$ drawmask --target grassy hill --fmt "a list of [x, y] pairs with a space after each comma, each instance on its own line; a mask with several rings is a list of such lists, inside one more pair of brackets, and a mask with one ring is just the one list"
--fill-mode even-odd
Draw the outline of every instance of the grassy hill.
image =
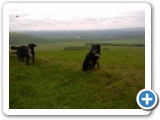
[[[9, 37], [10, 45], [14, 44], [18, 44], [35, 43], [43, 43], [62, 42], [72, 42], [76, 41], [93, 42], [97, 41], [101, 42], [120, 41], [125, 40], [126, 42], [135, 41], [139, 43], [143, 41], [144, 44], [145, 33], [144, 28], [139, 28], [133, 29], [133, 28], [131, 29], [124, 29], [106, 30], [100, 30], [76, 31], [32, 31], [14, 32], [10, 32]], [[137, 41], [138, 39], [139, 41], [139, 42]]]
[[[145, 42], [143, 29], [136, 29], [136, 33], [134, 29], [128, 30], [131, 34], [127, 38], [127, 29], [115, 32], [115, 30], [111, 30], [109, 34], [104, 31], [79, 31], [71, 32], [65, 31], [61, 32], [57, 31], [43, 32], [45, 31], [37, 32], [20, 32], [16, 33], [10, 32], [10, 45], [28, 44], [30, 42], [38, 45], [35, 49], [35, 63], [34, 65], [30, 59], [28, 67], [25, 62], [19, 62], [17, 57], [14, 53], [9, 55], [9, 108], [12, 109], [135, 109], [139, 108], [136, 102], [136, 96], [139, 91], [145, 87]], [[85, 57], [93, 43], [100, 43], [102, 48], [101, 53], [101, 58], [99, 59], [100, 69], [91, 70], [86, 72], [82, 71], [82, 64]], [[137, 44], [142, 46], [136, 46]]]
[[[9, 67], [9, 105], [10, 109], [76, 109], [135, 109], [139, 108], [136, 102], [136, 96], [139, 91], [145, 87], [145, 47], [135, 47], [113, 46], [108, 46], [108, 50], [103, 49], [101, 52], [100, 65], [100, 69], [96, 69], [91, 71], [86, 72], [82, 71], [82, 64], [85, 57], [88, 52], [88, 49], [76, 50], [62, 50], [64, 44], [53, 44], [44, 44], [40, 45], [35, 49], [36, 53], [35, 58], [35, 64], [31, 63], [31, 59], [29, 67], [24, 62], [19, 62], [17, 56], [13, 55], [10, 55]], [[71, 41], [70, 46], [75, 46]]]

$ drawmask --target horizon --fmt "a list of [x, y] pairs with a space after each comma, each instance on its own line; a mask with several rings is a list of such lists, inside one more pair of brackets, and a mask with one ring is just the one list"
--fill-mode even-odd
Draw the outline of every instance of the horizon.
[[136, 30], [140, 29], [144, 29], [145, 31], [145, 27], [134, 27], [132, 28], [123, 28], [109, 29], [95, 29], [81, 30], [25, 30], [21, 31], [15, 30], [11, 30], [8, 32], [74, 32], [83, 31], [81, 32], [86, 31], [101, 31], [114, 30], [125, 30], [130, 29], [128, 30], [136, 29]]

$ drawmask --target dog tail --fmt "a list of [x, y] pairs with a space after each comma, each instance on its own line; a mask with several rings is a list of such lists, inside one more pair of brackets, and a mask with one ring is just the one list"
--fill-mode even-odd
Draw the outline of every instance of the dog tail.
[[9, 47], [13, 50], [17, 50], [19, 48], [14, 46], [13, 46]]

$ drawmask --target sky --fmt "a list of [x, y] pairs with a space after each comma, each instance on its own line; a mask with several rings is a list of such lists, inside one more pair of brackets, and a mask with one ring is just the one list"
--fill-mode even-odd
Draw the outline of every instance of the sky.
[[30, 31], [43, 30], [87, 30], [108, 29], [131, 28], [140, 27], [145, 27], [145, 10], [143, 6], [138, 4], [125, 4], [121, 3], [117, 4], [101, 3], [60, 3], [40, 4], [33, 3], [31, 4], [20, 4], [12, 6], [9, 10], [9, 27], [10, 31], [27, 31], [32, 30]]

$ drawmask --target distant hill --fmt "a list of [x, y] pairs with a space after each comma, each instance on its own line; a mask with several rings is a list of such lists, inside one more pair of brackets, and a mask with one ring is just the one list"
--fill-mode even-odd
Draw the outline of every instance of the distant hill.
[[61, 41], [65, 41], [70, 40], [68, 41], [82, 40], [86, 40], [84, 41], [91, 40], [125, 40], [130, 39], [128, 40], [135, 39], [145, 39], [145, 28], [129, 28], [125, 29], [118, 29], [100, 30], [94, 30], [76, 31], [32, 31], [14, 32], [10, 32], [10, 44], [28, 43], [31, 42], [37, 43], [44, 42], [51, 42], [55, 41], [59, 42]]
[[41, 39], [35, 36], [30, 35], [22, 33], [20, 33], [10, 32], [9, 35], [9, 43], [10, 45], [19, 44], [23, 44], [34, 43], [38, 43], [40, 40]]
[[145, 37], [145, 28], [127, 28], [125, 29], [117, 29], [101, 30], [97, 30], [75, 31], [35, 31], [29, 32], [31, 31], [25, 32], [25, 33], [36, 36], [48, 39], [53, 38], [63, 38], [86, 39], [86, 40], [90, 39], [99, 38], [107, 40], [118, 39], [144, 39]]

